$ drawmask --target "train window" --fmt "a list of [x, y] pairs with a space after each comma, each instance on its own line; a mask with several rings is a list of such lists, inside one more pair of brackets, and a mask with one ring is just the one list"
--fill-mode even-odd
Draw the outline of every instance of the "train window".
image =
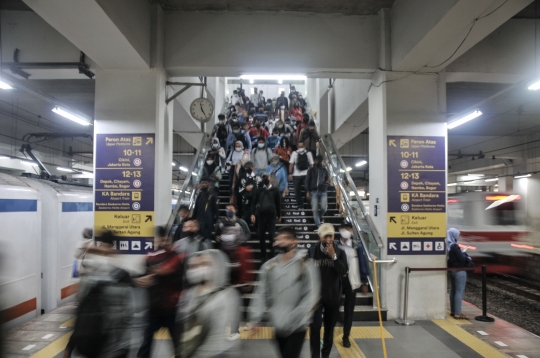
[[521, 225], [521, 221], [520, 212], [515, 202], [509, 202], [487, 210], [488, 214], [488, 220], [490, 225], [510, 226]]

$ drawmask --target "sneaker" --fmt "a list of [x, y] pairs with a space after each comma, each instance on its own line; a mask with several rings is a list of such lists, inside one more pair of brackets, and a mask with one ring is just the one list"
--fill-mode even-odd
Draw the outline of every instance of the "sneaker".
[[342, 343], [343, 347], [348, 348], [352, 347], [351, 346], [351, 344], [348, 338], [343, 337], [343, 339]]
[[229, 335], [226, 339], [229, 341], [234, 341], [239, 340], [241, 336], [240, 333], [236, 333]]

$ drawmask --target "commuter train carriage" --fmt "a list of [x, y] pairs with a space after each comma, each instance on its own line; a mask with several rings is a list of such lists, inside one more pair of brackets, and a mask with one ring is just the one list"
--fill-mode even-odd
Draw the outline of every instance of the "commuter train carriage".
[[525, 223], [525, 208], [521, 196], [494, 192], [470, 192], [458, 194], [448, 194], [448, 228], [454, 227], [462, 232], [459, 243], [462, 248], [468, 246], [467, 252], [474, 261], [477, 273], [481, 270], [481, 265], [486, 264], [489, 272], [520, 274], [523, 266], [522, 261], [523, 257], [531, 254], [533, 247], [527, 244], [526, 238], [530, 233]]

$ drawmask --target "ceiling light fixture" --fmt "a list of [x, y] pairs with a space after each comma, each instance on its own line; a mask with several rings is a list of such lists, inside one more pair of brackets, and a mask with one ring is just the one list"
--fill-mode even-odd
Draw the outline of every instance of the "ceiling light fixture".
[[57, 170], [67, 172], [73, 172], [73, 170], [69, 168], [59, 167], [57, 167]]
[[346, 171], [350, 172], [348, 171], [352, 171], [352, 168], [351, 167], [347, 167], [346, 170]]
[[180, 166], [179, 169], [180, 170], [184, 172], [187, 172], [188, 170], [188, 169], [182, 166]]
[[518, 179], [531, 177], [531, 174], [522, 174], [524, 175], [520, 175], [514, 176], [514, 179]]
[[448, 186], [457, 186], [457, 183], [450, 183], [448, 184], [446, 185]]
[[58, 106], [57, 106], [52, 109], [53, 112], [73, 121], [79, 124], [87, 126], [91, 124], [90, 122], [84, 119], [65, 110]]
[[242, 75], [241, 74], [240, 79], [247, 80], [275, 80], [277, 81], [282, 80], [280, 81], [287, 80], [305, 80], [308, 78], [304, 75], [267, 75], [261, 74], [263, 75]]
[[21, 163], [26, 165], [37, 166], [39, 165], [34, 162], [29, 161], [25, 161], [21, 160]]
[[366, 162], [368, 161], [363, 160], [355, 164], [356, 167], [360, 167], [368, 163]]
[[493, 178], [489, 179], [486, 179], [485, 182], [491, 182], [498, 181], [498, 178]]
[[10, 157], [6, 156], [0, 156], [0, 159], [10, 159]]
[[535, 91], [539, 89], [540, 89], [540, 80], [537, 80], [531, 84], [528, 88], [528, 90], [532, 90]]
[[447, 124], [447, 129], [452, 129], [457, 127], [478, 117], [482, 115], [483, 114], [479, 109], [475, 109], [474, 111], [467, 114], [455, 118], [452, 122]]
[[176, 165], [173, 161], [172, 164], [173, 167]]
[[10, 90], [14, 88], [13, 87], [9, 85], [9, 84], [5, 82], [0, 80], [0, 89], [6, 90]]

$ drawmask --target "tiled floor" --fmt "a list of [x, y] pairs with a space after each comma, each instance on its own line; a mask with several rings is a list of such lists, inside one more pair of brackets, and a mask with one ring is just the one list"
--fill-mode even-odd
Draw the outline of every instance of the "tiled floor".
[[[384, 322], [384, 332], [387, 357], [412, 358], [454, 358], [499, 357], [540, 358], [540, 338], [509, 323], [498, 319], [493, 323], [485, 323], [477, 321], [460, 321], [449, 318], [445, 320], [419, 321], [413, 326], [400, 326], [392, 322]], [[74, 323], [74, 305], [67, 305], [8, 332], [4, 347], [5, 353], [4, 357], [23, 357], [44, 358], [61, 357]], [[353, 339], [351, 348], [347, 349], [341, 345], [342, 327], [336, 327], [332, 358], [343, 357], [383, 357], [381, 330], [377, 322], [361, 322], [356, 324], [351, 333]], [[254, 339], [247, 339], [247, 334], [243, 334], [243, 338], [239, 343], [238, 357], [246, 357], [269, 358], [278, 356], [273, 341], [265, 338], [272, 335], [271, 328], [266, 328]], [[171, 357], [173, 352], [172, 345], [167, 332], [163, 331], [156, 335], [152, 357]], [[471, 318], [481, 313], [477, 308], [464, 303], [463, 312]], [[136, 356], [136, 349], [140, 343], [141, 327], [134, 333], [132, 357]], [[306, 338], [301, 357], [309, 357], [309, 340]]]

